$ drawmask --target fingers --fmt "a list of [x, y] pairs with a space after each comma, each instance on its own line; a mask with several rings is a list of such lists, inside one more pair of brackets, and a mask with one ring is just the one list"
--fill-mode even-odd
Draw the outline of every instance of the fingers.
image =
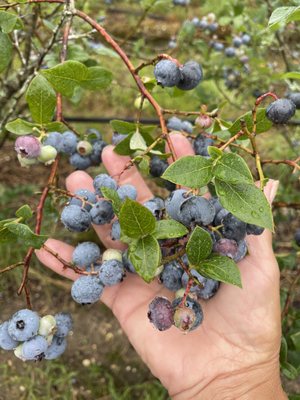
[[[124, 169], [128, 164], [131, 158], [127, 156], [120, 156], [113, 151], [114, 147], [110, 145], [104, 148], [102, 155], [102, 160], [105, 167], [110, 175], [117, 181], [119, 185], [130, 184], [134, 185], [136, 187], [138, 194], [137, 201], [143, 203], [152, 198], [153, 195], [138, 170], [136, 166], [131, 166], [130, 169], [124, 171]], [[121, 171], [123, 173], [120, 175]]]
[[[254, 257], [273, 257], [272, 242], [272, 235], [271, 230], [265, 229], [262, 235], [254, 236], [256, 235], [248, 235], [246, 240], [248, 245], [249, 254]], [[271, 205], [276, 195], [277, 189], [278, 189], [279, 181], [269, 180], [267, 184], [264, 189], [264, 192], [270, 204]]]
[[[80, 275], [76, 273], [76, 272], [69, 268], [65, 268], [63, 264], [54, 256], [45, 250], [46, 249], [41, 248], [41, 249], [35, 251], [36, 256], [38, 257], [39, 261], [52, 270], [60, 275], [72, 280], [76, 280]], [[48, 239], [44, 244], [60, 256], [64, 261], [71, 262], [72, 260], [72, 256], [74, 249], [74, 247], [58, 240], [52, 239]]]
[[[195, 155], [192, 145], [188, 139], [181, 134], [177, 133], [176, 134], [172, 134], [169, 136], [171, 141], [173, 145], [178, 159], [181, 157], [189, 155]], [[166, 152], [170, 152], [170, 148], [166, 143]], [[173, 162], [172, 157], [171, 157], [167, 160], [170, 164]]]

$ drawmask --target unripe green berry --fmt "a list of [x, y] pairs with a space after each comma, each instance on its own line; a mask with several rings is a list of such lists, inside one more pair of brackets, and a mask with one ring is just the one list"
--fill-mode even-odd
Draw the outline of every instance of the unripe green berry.
[[38, 158], [39, 161], [46, 164], [47, 165], [49, 165], [53, 163], [57, 155], [57, 151], [54, 147], [50, 145], [46, 145], [41, 147], [41, 152], [39, 157]]
[[46, 337], [53, 334], [55, 332], [56, 328], [56, 321], [53, 315], [46, 315], [40, 319], [38, 334]]
[[37, 163], [37, 159], [30, 159], [22, 157], [19, 153], [17, 156], [20, 163], [21, 167], [29, 168], [30, 166], [35, 164]]
[[92, 144], [85, 140], [81, 141], [79, 141], [77, 145], [77, 152], [81, 155], [86, 155], [84, 156], [91, 154], [93, 149]]
[[110, 260], [116, 260], [122, 262], [122, 252], [118, 250], [114, 249], [109, 249], [105, 250], [102, 256], [102, 262]]

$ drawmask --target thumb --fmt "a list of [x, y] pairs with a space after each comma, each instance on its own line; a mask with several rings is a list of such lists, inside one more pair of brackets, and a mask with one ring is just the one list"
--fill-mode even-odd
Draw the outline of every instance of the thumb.
[[[272, 244], [272, 235], [271, 230], [265, 229], [262, 235], [257, 236], [253, 235], [248, 235], [246, 241], [247, 239], [248, 250], [250, 255], [256, 257], [264, 257], [273, 255]], [[264, 189], [264, 193], [268, 201], [271, 205], [276, 195], [279, 185], [279, 181], [273, 180], [269, 180], [267, 184]]]

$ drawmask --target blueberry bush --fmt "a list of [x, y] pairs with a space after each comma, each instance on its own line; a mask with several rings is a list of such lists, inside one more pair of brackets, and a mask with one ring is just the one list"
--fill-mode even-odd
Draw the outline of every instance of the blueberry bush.
[[[66, 269], [79, 275], [72, 285], [70, 295], [75, 302], [83, 305], [97, 303], [106, 287], [120, 284], [131, 274], [136, 274], [147, 283], [157, 280], [173, 294], [173, 300], [156, 296], [149, 305], [148, 321], [161, 332], [174, 326], [185, 332], [200, 328], [205, 315], [200, 303], [218, 295], [220, 285], [234, 285], [244, 289], [237, 263], [247, 255], [247, 235], [261, 235], [265, 229], [286, 231], [288, 215], [299, 221], [291, 225], [293, 239], [289, 245], [273, 242], [282, 275], [282, 338], [281, 357], [282, 375], [294, 381], [300, 374], [300, 312], [297, 297], [300, 272], [299, 196], [300, 146], [298, 111], [300, 107], [299, 38], [300, 2], [258, 1], [255, 9], [250, 1], [206, 1], [201, 9], [195, 1], [156, 0], [87, 2], [70, 0], [24, 0], [0, 2], [0, 127], [0, 146], [14, 148], [14, 161], [31, 174], [40, 169], [47, 175], [37, 201], [19, 202], [14, 210], [1, 214], [0, 243], [3, 248], [20, 242], [28, 249], [18, 261], [0, 267], [1, 279], [14, 269], [23, 270], [17, 293], [24, 294], [25, 306], [3, 320], [0, 326], [0, 348], [11, 351], [22, 360], [52, 360], [62, 355], [66, 348], [68, 334], [74, 328], [70, 314], [62, 310], [54, 315], [40, 316], [35, 310], [33, 291], [29, 276], [34, 264], [34, 250], [43, 249]], [[45, 215], [50, 207], [55, 214], [55, 224], [62, 238], [73, 232], [77, 241], [71, 260], [66, 259], [45, 243], [54, 231], [44, 226]], [[62, 165], [67, 165], [69, 170], [88, 170], [93, 177], [93, 190], [82, 187], [74, 192], [65, 190], [59, 181]], [[137, 188], [130, 184], [120, 184], [121, 175], [136, 166], [149, 184], [159, 189], [156, 196], [145, 202], [139, 202]], [[103, 149], [110, 144], [114, 145], [114, 153], [129, 158], [118, 175], [110, 176], [101, 166]], [[108, 128], [101, 132], [91, 124], [83, 126], [69, 115], [80, 113], [100, 122], [102, 107], [105, 113], [111, 109]], [[84, 236], [94, 226], [107, 227], [113, 245], [108, 249]], [[182, 134], [191, 144], [195, 154], [178, 157], [171, 137]], [[280, 179], [282, 186], [272, 208], [263, 192], [269, 178]], [[155, 30], [160, 23], [166, 26], [161, 32]]]

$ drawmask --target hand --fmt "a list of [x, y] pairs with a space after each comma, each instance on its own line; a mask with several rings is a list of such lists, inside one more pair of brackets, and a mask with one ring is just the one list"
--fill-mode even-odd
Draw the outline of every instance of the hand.
[[[162, 295], [171, 299], [175, 295], [155, 281], [148, 285], [137, 275], [129, 274], [120, 285], [106, 288], [101, 299], [113, 312], [130, 341], [143, 360], [176, 400], [198, 399], [205, 400], [245, 399], [266, 400], [286, 398], [282, 391], [279, 376], [279, 354], [281, 331], [279, 293], [279, 270], [272, 249], [270, 232], [265, 230], [261, 236], [247, 236], [249, 254], [239, 264], [243, 285], [243, 289], [230, 285], [222, 284], [216, 296], [207, 302], [202, 302], [204, 317], [202, 325], [195, 331], [185, 334], [174, 327], [164, 332], [157, 331], [147, 318], [148, 305], [155, 296]], [[121, 175], [119, 184], [131, 183], [137, 187], [139, 202], [145, 202], [153, 196], [136, 168], [132, 168]], [[103, 162], [109, 174], [114, 177], [118, 175], [128, 161], [129, 157], [119, 156], [113, 152], [113, 146], [107, 146], [103, 153]], [[42, 249], [36, 252], [40, 261], [53, 270], [66, 277], [74, 280], [79, 277], [73, 270], [63, 269], [63, 265], [52, 255]], [[71, 174], [67, 179], [67, 189], [72, 192], [82, 188], [93, 190], [92, 179], [86, 172], [78, 171]], [[172, 140], [178, 157], [193, 154], [192, 145], [182, 135], [171, 135]], [[124, 249], [124, 244], [112, 241], [109, 236], [110, 225], [93, 226], [105, 247]], [[73, 247], [57, 240], [50, 239], [45, 243], [67, 261], [71, 261]], [[276, 193], [278, 182], [269, 181], [264, 191], [268, 199], [272, 203]]]

